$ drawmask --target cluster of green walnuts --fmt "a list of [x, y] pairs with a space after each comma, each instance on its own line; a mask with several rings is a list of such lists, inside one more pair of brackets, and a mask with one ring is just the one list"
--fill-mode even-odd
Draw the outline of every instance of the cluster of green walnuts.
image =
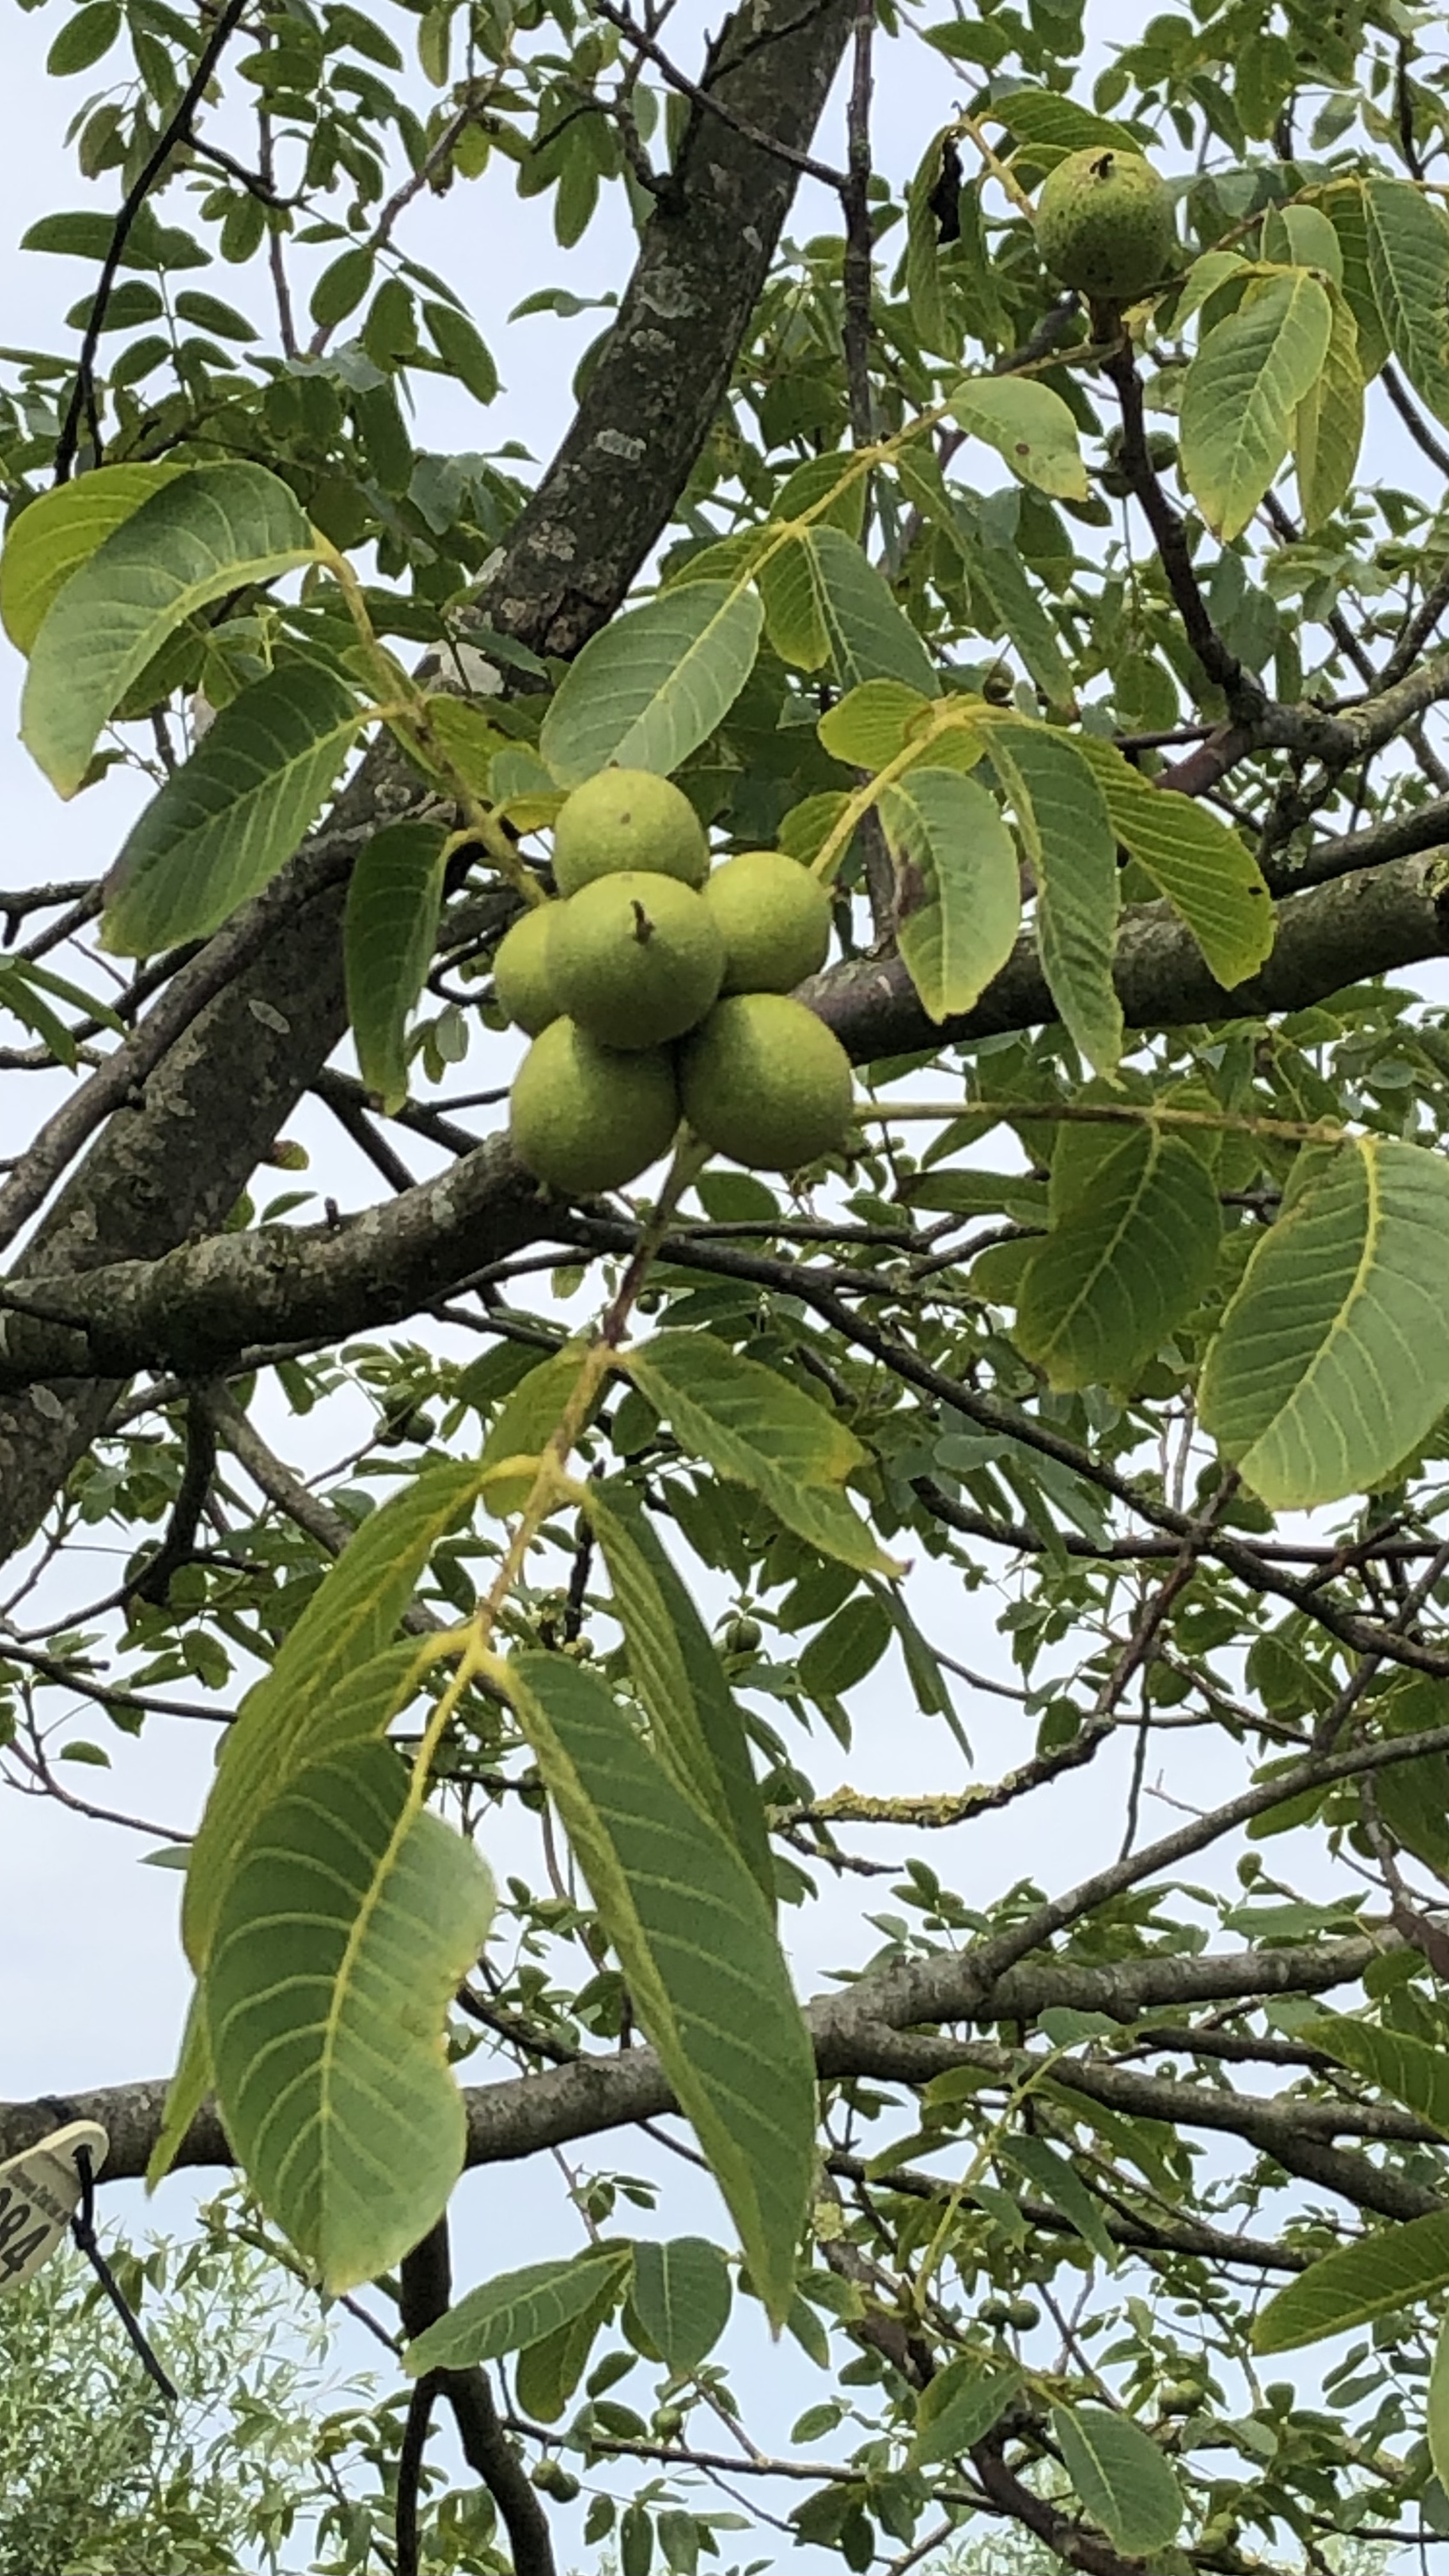
[[555, 820], [552, 867], [558, 898], [531, 906], [504, 936], [493, 963], [499, 1007], [533, 1041], [512, 1085], [509, 1135], [519, 1160], [540, 1182], [568, 1196], [623, 1187], [668, 1151], [682, 1117], [702, 1145], [747, 1167], [791, 1173], [848, 1144], [853, 1096], [850, 1061], [836, 1036], [791, 993], [826, 960], [831, 924], [829, 896], [807, 868], [780, 851], [747, 851], [711, 868], [706, 834], [688, 798], [668, 780], [650, 772], [612, 768], [596, 774], [567, 797]]

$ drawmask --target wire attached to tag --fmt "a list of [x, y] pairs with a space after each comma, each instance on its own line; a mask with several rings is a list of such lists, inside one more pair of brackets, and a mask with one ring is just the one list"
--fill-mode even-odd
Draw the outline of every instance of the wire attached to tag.
[[79, 2143], [74, 2150], [74, 2164], [81, 2188], [80, 2202], [71, 2219], [73, 2242], [89, 2262], [118, 2315], [137, 2356], [150, 2379], [168, 2403], [177, 2403], [179, 2394], [152, 2347], [138, 2319], [126, 2299], [97, 2240], [94, 2223], [95, 2179], [90, 2148]]

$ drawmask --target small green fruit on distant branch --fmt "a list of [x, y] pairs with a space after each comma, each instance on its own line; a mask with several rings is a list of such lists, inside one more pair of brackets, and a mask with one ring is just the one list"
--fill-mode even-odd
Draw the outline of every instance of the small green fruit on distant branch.
[[674, 1069], [667, 1055], [654, 1052], [614, 1053], [599, 1046], [570, 1020], [559, 1018], [535, 1040], [515, 1078], [511, 1094], [510, 1139], [520, 1161], [536, 1178], [566, 1196], [621, 1188], [668, 1151], [680, 1116]]
[[646, 771], [609, 768], [584, 781], [565, 801], [554, 824], [553, 867], [558, 893], [569, 897], [596, 879], [623, 871], [644, 871], [672, 877], [694, 888], [702, 883], [708, 869], [708, 846], [704, 830], [688, 798], [669, 780]]
[[1143, 157], [1098, 144], [1067, 156], [1044, 181], [1036, 212], [1037, 244], [1044, 264], [1060, 281], [1102, 303], [1129, 303], [1162, 283], [1171, 270], [1176, 240], [1171, 190]]

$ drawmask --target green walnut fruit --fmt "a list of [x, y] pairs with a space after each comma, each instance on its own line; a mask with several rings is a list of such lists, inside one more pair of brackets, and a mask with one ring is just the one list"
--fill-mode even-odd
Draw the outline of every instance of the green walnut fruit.
[[699, 1137], [714, 1150], [748, 1167], [789, 1173], [844, 1145], [849, 1132], [852, 1097], [851, 1063], [836, 1036], [800, 1002], [778, 993], [752, 992], [724, 998], [680, 1051], [680, 1082], [685, 1116]]
[[609, 768], [588, 779], [568, 797], [554, 821], [553, 866], [558, 893], [569, 897], [594, 880], [623, 871], [645, 871], [678, 879], [690, 887], [700, 886], [710, 863], [705, 832], [688, 798], [668, 780], [648, 771]]
[[507, 1019], [534, 1038], [560, 1015], [560, 1006], [554, 995], [546, 962], [556, 905], [540, 904], [527, 909], [506, 933], [494, 956], [494, 980], [496, 997]]
[[559, 2461], [550, 2455], [544, 2455], [535, 2464], [530, 2474], [532, 2482], [537, 2489], [559, 2502], [571, 2502], [580, 2494], [580, 2480]]
[[726, 1653], [742, 1655], [755, 1653], [761, 1645], [763, 1633], [759, 1622], [751, 1616], [743, 1615], [731, 1618], [724, 1631], [722, 1643]]
[[549, 939], [548, 973], [562, 1009], [602, 1045], [625, 1051], [655, 1047], [683, 1035], [703, 1018], [719, 992], [725, 959], [724, 941], [702, 896], [674, 879], [630, 870], [599, 879], [556, 908]]
[[1095, 145], [1067, 156], [1044, 181], [1036, 213], [1037, 244], [1044, 264], [1061, 281], [1100, 302], [1127, 303], [1147, 292], [1170, 272], [1175, 244], [1173, 201], [1168, 185], [1143, 157], [1108, 146]]
[[614, 1053], [600, 1046], [569, 1019], [556, 1019], [533, 1043], [513, 1083], [510, 1111], [510, 1138], [521, 1164], [540, 1181], [568, 1196], [620, 1188], [668, 1151], [680, 1115], [674, 1070], [668, 1057], [658, 1052]]
[[1012, 2299], [1010, 2303], [1010, 2323], [1015, 2330], [1022, 2332], [1030, 2331], [1040, 2322], [1041, 2310], [1037, 2302], [1029, 2297], [1023, 2295]]
[[994, 2296], [984, 2301], [977, 2312], [979, 2322], [998, 2331], [1004, 2330], [1011, 2325], [1013, 2303], [1010, 2299]]
[[1158, 2410], [1163, 2417], [1184, 2418], [1197, 2412], [1203, 2401], [1203, 2392], [1196, 2382], [1174, 2381], [1163, 2386], [1158, 2395]]
[[824, 964], [829, 942], [832, 915], [827, 891], [806, 867], [779, 851], [746, 851], [724, 862], [707, 880], [703, 896], [722, 934], [727, 955], [722, 990], [726, 993], [763, 991], [787, 993]]

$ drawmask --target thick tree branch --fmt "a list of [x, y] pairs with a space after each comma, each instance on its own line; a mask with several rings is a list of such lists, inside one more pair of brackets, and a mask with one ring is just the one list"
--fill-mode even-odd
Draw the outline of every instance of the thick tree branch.
[[[1129, 2024], [1145, 2013], [1292, 1993], [1315, 1994], [1358, 1981], [1375, 1958], [1401, 1944], [1387, 1932], [1276, 1950], [1160, 1956], [1093, 1967], [1047, 1957], [1013, 1969], [983, 1991], [973, 1987], [970, 1953], [914, 1963], [922, 1979], [933, 1978], [937, 1989], [927, 2002], [912, 1985], [886, 1989], [896, 1970], [861, 1979], [845, 1997], [825, 1996], [807, 2009], [822, 2075], [849, 2077], [852, 2023], [876, 2046], [882, 2031], [914, 2019], [970, 2019], [980, 2024], [1031, 2022], [1053, 2006], [1106, 2013]], [[652, 2050], [640, 2047], [614, 2056], [583, 2057], [560, 2069], [467, 2090], [468, 2166], [506, 2162], [673, 2111], [673, 2097]], [[0, 2159], [21, 2150], [63, 2118], [96, 2118], [110, 2134], [106, 2179], [127, 2179], [143, 2173], [162, 2121], [166, 2084], [146, 2081], [0, 2109]], [[230, 2161], [221, 2124], [209, 2106], [192, 2125], [177, 2160], [179, 2165], [214, 2165]], [[1423, 1739], [1403, 1739], [1411, 1756]]]
[[[418, 1312], [478, 1270], [535, 1240], [569, 1239], [567, 1221], [520, 1171], [502, 1140], [494, 1138], [450, 1171], [335, 1229], [280, 1227], [246, 1235], [216, 1235], [158, 1261], [150, 1254], [98, 1270], [67, 1242], [65, 1256], [40, 1277], [38, 1254], [21, 1270], [0, 1344], [0, 1389], [101, 1377], [108, 1402], [117, 1381], [139, 1367], [206, 1371], [245, 1348], [306, 1339], [331, 1340]], [[1435, 859], [1417, 855], [1320, 886], [1279, 906], [1276, 950], [1259, 976], [1230, 994], [1212, 978], [1190, 933], [1163, 905], [1144, 906], [1125, 919], [1115, 979], [1130, 1023], [1145, 1028], [1298, 1008], [1366, 975], [1449, 949], [1449, 888]], [[938, 1029], [927, 1019], [898, 958], [848, 960], [801, 990], [858, 1061], [1049, 1021], [1055, 1014], [1030, 933], [977, 1009]], [[198, 1037], [208, 1116], [227, 1072]], [[98, 1427], [106, 1409], [91, 1389], [71, 1399], [79, 1416]], [[14, 1473], [21, 1490], [34, 1492], [35, 1472], [17, 1446]], [[0, 1471], [6, 1467], [6, 1408], [0, 1408]], [[0, 1532], [13, 1505], [0, 1477]]]

